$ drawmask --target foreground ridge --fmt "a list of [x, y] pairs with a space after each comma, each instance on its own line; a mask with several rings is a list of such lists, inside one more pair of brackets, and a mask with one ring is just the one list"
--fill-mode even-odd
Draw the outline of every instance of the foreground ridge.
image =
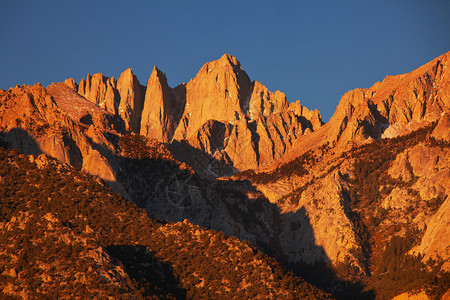
[[178, 223], [162, 223], [148, 216], [145, 212], [105, 187], [93, 177], [83, 174], [44, 155], [36, 156], [25, 156], [0, 147], [1, 198], [8, 200], [1, 202], [0, 238], [1, 248], [0, 258], [2, 263], [0, 276], [3, 296], [38, 297], [115, 297], [174, 298], [178, 299], [199, 297], [216, 298], [230, 297], [249, 298], [331, 298], [322, 292], [281, 268], [278, 263], [247, 244], [222, 233], [203, 229], [186, 221]]

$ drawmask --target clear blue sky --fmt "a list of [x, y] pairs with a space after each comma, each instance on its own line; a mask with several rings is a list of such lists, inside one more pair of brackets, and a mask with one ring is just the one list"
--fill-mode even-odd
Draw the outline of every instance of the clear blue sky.
[[450, 50], [450, 0], [331, 1], [151, 1], [138, 0], [122, 1], [61, 1], [40, 1], [0, 0], [0, 89], [6, 89], [17, 84], [32, 84], [39, 81], [43, 86], [72, 77], [77, 82], [88, 74], [100, 72], [107, 76], [117, 76], [130, 66], [141, 82], [145, 86], [154, 64], [167, 74], [169, 84], [173, 87], [192, 78], [204, 63], [218, 58], [226, 52], [237, 57], [252, 80], [260, 81], [270, 89], [283, 91], [290, 101], [299, 100], [310, 109], [319, 108], [326, 122], [334, 111], [342, 95], [350, 89], [367, 87], [389, 75], [405, 73]]

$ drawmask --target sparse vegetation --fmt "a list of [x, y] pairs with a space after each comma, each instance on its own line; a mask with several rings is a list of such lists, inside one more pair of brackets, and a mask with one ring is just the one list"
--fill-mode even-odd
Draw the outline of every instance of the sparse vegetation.
[[[266, 184], [270, 183], [275, 182], [283, 178], [294, 175], [299, 176], [303, 176], [308, 174], [308, 166], [310, 166], [317, 162], [318, 157], [314, 155], [312, 151], [307, 151], [302, 155], [287, 163], [277, 167], [275, 170], [268, 172], [256, 172], [253, 170], [247, 170], [239, 173], [234, 176], [239, 179], [251, 179], [251, 181], [260, 184]], [[326, 147], [322, 148], [326, 150]]]
[[[439, 144], [426, 138], [437, 124], [431, 124], [430, 126], [422, 128], [407, 135], [391, 139], [384, 139], [355, 148], [343, 156], [349, 159], [354, 159], [354, 178], [351, 182], [352, 188], [347, 196], [349, 200], [354, 224], [365, 246], [364, 252], [369, 266], [372, 271], [371, 276], [364, 281], [368, 288], [375, 290], [377, 299], [386, 299], [391, 298], [403, 292], [427, 287], [429, 295], [442, 295], [445, 291], [435, 278], [447, 278], [448, 273], [439, 272], [440, 268], [434, 263], [427, 266], [421, 262], [420, 257], [408, 255], [407, 252], [420, 241], [422, 233], [416, 230], [394, 222], [389, 226], [381, 225], [389, 216], [389, 210], [380, 206], [382, 200], [394, 187], [400, 187], [413, 196], [420, 197], [411, 187], [417, 180], [413, 173], [410, 164], [411, 179], [407, 180], [392, 179], [387, 172], [398, 154], [424, 141], [435, 145]], [[436, 211], [442, 202], [442, 197], [428, 203], [431, 209]], [[417, 213], [417, 209], [412, 205], [404, 213], [412, 219]], [[392, 237], [385, 246], [386, 238]], [[407, 232], [403, 235], [396, 235], [403, 231]]]
[[40, 168], [26, 156], [0, 147], [0, 239], [1, 247], [0, 260], [5, 263], [0, 266], [0, 284], [7, 295], [32, 294], [36, 297], [58, 298], [62, 296], [95, 298], [100, 297], [126, 298], [135, 297], [139, 299], [163, 298], [192, 299], [207, 298], [211, 299], [235, 297], [240, 298], [267, 298], [306, 299], [329, 298], [326, 294], [285, 270], [274, 260], [248, 244], [219, 232], [203, 229], [187, 222], [177, 223], [162, 223], [148, 216], [145, 211], [114, 193], [94, 178], [49, 158], [44, 159]]
[[[403, 212], [409, 221], [418, 214], [418, 204], [421, 200], [420, 195], [413, 187], [418, 179], [414, 174], [412, 166], [407, 163], [406, 167], [412, 175], [407, 179], [389, 177], [388, 171], [397, 155], [421, 143], [431, 147], [447, 148], [449, 144], [428, 137], [436, 125], [436, 122], [407, 135], [391, 139], [383, 139], [354, 148], [344, 154], [326, 171], [315, 177], [279, 200], [280, 204], [297, 205], [302, 194], [306, 189], [331, 173], [345, 160], [353, 163], [353, 175], [345, 178], [350, 184], [350, 190], [343, 189], [343, 196], [349, 203], [348, 215], [353, 223], [354, 228], [364, 248], [357, 252], [359, 261], [365, 262], [369, 276], [363, 280], [357, 280], [353, 270], [344, 264], [333, 266], [313, 266], [298, 264], [291, 266], [300, 274], [312, 282], [325, 289], [330, 285], [341, 286], [341, 291], [333, 294], [338, 297], [364, 297], [380, 299], [389, 299], [403, 292], [420, 289], [426, 289], [429, 296], [438, 299], [447, 290], [449, 273], [440, 271], [441, 261], [423, 263], [420, 257], [409, 255], [408, 251], [421, 240], [423, 233], [411, 226], [394, 221], [385, 223], [392, 217], [392, 209], [381, 206], [381, 201], [395, 188], [399, 188], [415, 200]], [[260, 175], [246, 171], [239, 175], [258, 183], [265, 183], [281, 178], [267, 173]], [[437, 211], [446, 198], [442, 193], [435, 198], [429, 200], [423, 205], [430, 215]], [[296, 174], [292, 170], [288, 171], [282, 170], [285, 165], [275, 174]], [[299, 159], [295, 163], [302, 162], [303, 166], [308, 166], [307, 160]], [[339, 278], [355, 278], [349, 282]]]

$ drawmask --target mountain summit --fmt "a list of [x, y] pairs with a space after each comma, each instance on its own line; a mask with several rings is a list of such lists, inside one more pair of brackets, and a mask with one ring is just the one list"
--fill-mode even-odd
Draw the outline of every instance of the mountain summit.
[[437, 120], [446, 112], [450, 111], [450, 51], [409, 73], [386, 77], [382, 82], [378, 82], [368, 89], [358, 89], [352, 90], [343, 95], [335, 112], [326, 125], [315, 133], [297, 141], [297, 145], [293, 148], [292, 153], [286, 156], [287, 160], [292, 159], [304, 152], [326, 143], [338, 148], [347, 150], [354, 145], [358, 145], [385, 137], [391, 138], [405, 134]]
[[132, 132], [166, 143], [174, 141], [183, 143], [173, 149], [177, 157], [182, 157], [193, 148], [206, 152], [209, 156], [203, 158], [200, 164], [190, 162], [202, 172], [205, 166], [216, 160], [223, 170], [241, 170], [269, 164], [282, 156], [303, 133], [312, 131], [323, 125], [319, 111], [312, 112], [301, 106], [299, 100], [290, 106], [284, 93], [277, 91], [273, 93], [256, 80], [252, 82], [236, 58], [225, 53], [220, 59], [205, 64], [199, 71], [197, 75], [186, 84], [182, 84], [174, 88], [168, 87], [166, 75], [156, 67], [152, 71], [146, 87], [142, 87], [130, 68], [123, 72], [117, 81], [113, 78], [108, 78], [99, 73], [81, 80], [78, 87], [72, 78], [64, 82], [73, 90], [90, 101], [112, 113], [124, 122], [125, 131]]

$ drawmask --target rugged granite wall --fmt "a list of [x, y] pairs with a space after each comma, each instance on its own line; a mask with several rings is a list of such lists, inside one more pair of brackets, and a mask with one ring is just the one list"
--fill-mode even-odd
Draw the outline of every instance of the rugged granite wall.
[[[122, 119], [126, 130], [152, 138], [164, 143], [169, 143], [175, 140], [184, 142], [175, 147], [175, 155], [180, 158], [192, 147], [203, 151], [230, 172], [267, 165], [275, 161], [291, 148], [296, 139], [304, 134], [316, 130], [322, 126], [321, 116], [317, 110], [311, 112], [298, 101], [289, 105], [286, 96], [280, 91], [272, 92], [259, 82], [251, 80], [235, 57], [225, 53], [220, 59], [205, 64], [199, 71], [197, 75], [186, 84], [182, 84], [174, 88], [170, 88], [165, 74], [155, 67], [152, 72], [145, 88], [140, 85], [130, 68], [123, 72], [117, 81], [113, 78], [108, 78], [99, 73], [81, 80], [78, 86], [71, 78], [63, 82], [71, 89], [77, 91], [82, 96]], [[211, 163], [211, 159], [204, 159], [196, 168], [202, 173]], [[208, 133], [211, 122], [217, 122], [225, 125], [215, 128], [213, 137]], [[218, 132], [219, 128], [226, 131]]]
[[[242, 170], [269, 164], [279, 158], [289, 149], [296, 139], [304, 133], [314, 130], [322, 125], [320, 114], [316, 111], [312, 113], [298, 103], [296, 108], [290, 108], [285, 95], [279, 91], [272, 93], [263, 85], [256, 81], [252, 82], [235, 57], [226, 54], [218, 60], [205, 64], [198, 73], [186, 86], [186, 104], [182, 118], [175, 132], [174, 138], [180, 140], [186, 139], [188, 144], [207, 153], [218, 160], [231, 164], [235, 169]], [[226, 125], [220, 127], [223, 132], [217, 133], [219, 127], [215, 126], [215, 134], [212, 142], [208, 128], [212, 119]], [[215, 145], [212, 148], [206, 145]]]
[[[449, 193], [450, 195], [450, 149], [437, 147], [432, 148], [422, 144], [407, 150], [398, 155], [389, 171], [390, 176], [398, 180], [414, 182], [409, 190], [413, 193], [405, 192], [401, 187], [395, 189], [384, 199], [382, 204], [385, 209], [393, 210], [401, 215], [401, 211], [407, 211], [411, 206], [415, 208], [417, 215], [412, 220], [413, 224], [425, 232], [419, 245], [412, 249], [411, 253], [422, 255], [422, 259], [425, 263], [430, 258], [435, 259], [442, 258], [446, 261], [442, 267], [445, 270], [450, 270], [450, 246], [448, 240], [441, 238], [450, 234]], [[433, 215], [424, 213], [426, 207], [433, 207], [439, 202], [438, 208]], [[396, 219], [403, 219], [399, 215]], [[412, 222], [405, 219], [403, 222]]]
[[[132, 69], [130, 68], [121, 73], [120, 77], [116, 81], [113, 77], [109, 78], [100, 73], [95, 74], [91, 77], [88, 73], [86, 79], [82, 78], [78, 86], [77, 93], [106, 110], [114, 115], [118, 116], [123, 120], [126, 131], [139, 132], [140, 128], [141, 115], [143, 107], [145, 88], [141, 86], [135, 75], [132, 73]], [[76, 88], [76, 85], [72, 79], [67, 79], [64, 83], [72, 89]]]
[[116, 191], [126, 193], [116, 179], [115, 160], [116, 147], [112, 141], [110, 133], [114, 135], [118, 131], [123, 130], [123, 123], [108, 112], [87, 100], [60, 82], [44, 89], [39, 83], [32, 86], [23, 86], [0, 92], [0, 125], [2, 129], [0, 139], [10, 147], [17, 149], [26, 154], [39, 154], [44, 153], [87, 172], [97, 176], [109, 183]]
[[289, 104], [289, 110], [292, 110], [297, 116], [301, 116], [311, 123], [312, 130], [316, 130], [321, 127], [324, 123], [322, 121], [320, 112], [316, 109], [312, 111], [311, 111], [306, 107], [301, 105], [300, 100], [295, 101], [297, 102], [293, 102]]
[[147, 86], [141, 122], [140, 134], [149, 137], [154, 138], [162, 142], [171, 142], [185, 107], [186, 98], [184, 84], [172, 90], [168, 85], [165, 74], [161, 71], [154, 67], [147, 84]]
[[406, 134], [440, 118], [442, 114], [450, 109], [449, 58], [450, 53], [446, 53], [415, 70], [405, 74], [386, 77], [382, 82], [378, 82], [368, 89], [358, 89], [352, 90], [343, 95], [330, 121], [321, 128], [316, 130], [314, 134], [298, 140], [290, 154], [286, 155], [285, 161], [290, 160], [307, 151], [327, 143], [335, 147], [336, 151], [344, 151], [355, 145], [359, 145], [383, 137], [393, 137]]
[[189, 138], [198, 131], [203, 124], [210, 119], [214, 120], [232, 122], [245, 118], [245, 108], [251, 83], [249, 78], [235, 57], [225, 54], [218, 60], [207, 63], [201, 68], [197, 75], [186, 84], [186, 105], [182, 119], [186, 120], [179, 126], [175, 132], [175, 139], [179, 140]]
[[143, 107], [144, 97], [145, 94], [144, 89], [140, 84], [136, 76], [132, 73], [132, 69], [128, 67], [128, 69], [121, 73], [121, 75], [117, 81], [117, 90], [120, 97], [118, 109], [118, 115], [124, 120], [125, 124], [127, 130], [138, 133], [140, 130], [141, 115]]
[[[273, 203], [282, 208], [284, 220], [280, 240], [283, 249], [290, 259], [310, 263], [329, 260], [339, 271], [342, 265], [350, 265], [350, 271], [343, 272], [363, 277], [377, 270], [380, 257], [394, 236], [410, 242], [405, 248], [414, 246], [409, 253], [421, 257], [422, 263], [427, 263], [430, 258], [439, 261], [438, 270], [448, 270], [449, 242], [441, 238], [447, 234], [449, 222], [447, 209], [449, 192], [450, 164], [448, 151], [450, 98], [449, 79], [447, 73], [447, 53], [410, 73], [390, 77], [368, 89], [357, 89], [344, 95], [329, 123], [298, 139], [290, 152], [271, 166], [237, 174], [237, 179], [250, 181]], [[300, 103], [292, 103], [289, 109], [301, 112]], [[308, 223], [309, 233], [300, 227]]]
[[[116, 105], [116, 101], [117, 101], [115, 93], [116, 89], [116, 83], [113, 77], [112, 78], [108, 78], [104, 76], [100, 73], [96, 73], [92, 77], [88, 74], [85, 81], [83, 77], [78, 86], [78, 93], [93, 103], [110, 112], [114, 114], [117, 112]], [[73, 79], [69, 79], [64, 82], [71, 88], [77, 87], [74, 84]]]

